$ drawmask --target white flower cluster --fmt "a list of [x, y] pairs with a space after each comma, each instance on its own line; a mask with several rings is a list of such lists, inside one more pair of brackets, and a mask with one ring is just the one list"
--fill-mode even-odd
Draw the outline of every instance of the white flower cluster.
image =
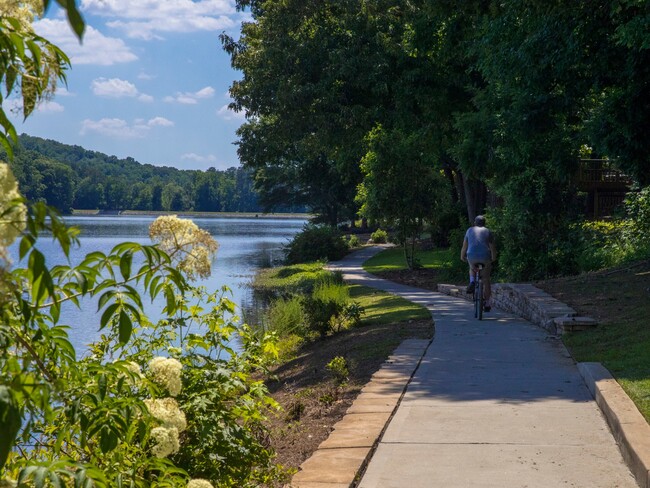
[[184, 431], [187, 427], [187, 423], [185, 415], [181, 410], [175, 399], [171, 398], [165, 398], [161, 399], [147, 399], [144, 402], [151, 415], [162, 423], [162, 427], [170, 429], [173, 428], [180, 432]]
[[42, 15], [43, 8], [43, 4], [42, 0], [25, 0], [21, 2], [17, 2], [16, 0], [0, 0], [0, 17], [12, 17], [20, 21], [24, 26], [29, 27], [34, 20], [35, 17]]
[[156, 357], [150, 361], [149, 368], [153, 381], [159, 385], [167, 389], [170, 395], [175, 397], [180, 393], [182, 384], [181, 377], [182, 364], [177, 360], [172, 358]]
[[187, 487], [188, 488], [214, 488], [212, 484], [208, 481], [203, 479], [193, 479], [188, 482]]
[[8, 268], [10, 264], [8, 256], [7, 249], [21, 233], [25, 226], [26, 218], [26, 207], [22, 204], [15, 205], [11, 201], [20, 197], [16, 180], [10, 168], [6, 163], [0, 162], [0, 267]]
[[193, 279], [197, 276], [205, 278], [211, 274], [211, 264], [218, 248], [218, 244], [207, 231], [201, 229], [190, 220], [181, 219], [174, 215], [158, 217], [151, 225], [149, 230], [150, 238], [159, 245], [161, 249], [171, 255], [177, 264], [179, 269], [187, 275], [189, 279]]
[[164, 427], [156, 427], [151, 430], [151, 435], [155, 442], [152, 452], [156, 457], [161, 458], [169, 456], [171, 454], [178, 452], [179, 448], [180, 448], [179, 433], [178, 429], [174, 428], [169, 429]]

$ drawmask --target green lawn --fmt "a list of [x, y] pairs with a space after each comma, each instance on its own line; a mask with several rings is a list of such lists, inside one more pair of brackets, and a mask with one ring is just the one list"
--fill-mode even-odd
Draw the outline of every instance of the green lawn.
[[430, 313], [426, 308], [404, 299], [372, 288], [358, 285], [351, 285], [349, 288], [351, 298], [357, 302], [364, 308], [365, 312], [362, 318], [362, 325], [374, 325], [404, 322], [411, 320], [417, 320], [426, 319], [431, 317]]
[[[396, 247], [387, 249], [383, 251], [366, 261], [363, 265], [364, 270], [374, 274], [382, 273], [380, 272], [408, 269], [402, 248]], [[429, 251], [419, 251], [416, 256], [423, 268], [445, 270], [451, 267], [453, 257], [450, 249], [437, 249]]]

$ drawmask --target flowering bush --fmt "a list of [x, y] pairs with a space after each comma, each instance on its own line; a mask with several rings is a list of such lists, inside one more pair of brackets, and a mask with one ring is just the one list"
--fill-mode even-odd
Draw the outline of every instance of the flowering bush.
[[[233, 303], [224, 296], [226, 289], [211, 294], [189, 285], [188, 278], [207, 274], [217, 245], [210, 236], [179, 219], [166, 217], [151, 226], [159, 245], [119, 244], [109, 253], [90, 252], [80, 264], [49, 267], [38, 247], [41, 232], [53, 235], [66, 255], [77, 240], [77, 230], [66, 227], [58, 215], [39, 203], [27, 207], [10, 192], [0, 196], [0, 226], [11, 226], [19, 243], [19, 258], [27, 267], [4, 270], [0, 283], [0, 485], [99, 487], [234, 487], [259, 486], [260, 480], [271, 485], [282, 473], [272, 462], [272, 454], [260, 440], [265, 409], [275, 406], [263, 385], [251, 379], [251, 372], [275, 349], [261, 339], [252, 340], [247, 328], [236, 323]], [[60, 323], [61, 304], [68, 302], [80, 306], [84, 297], [96, 297], [102, 336], [81, 359], [70, 342], [67, 327]], [[143, 311], [143, 296], [165, 298], [162, 319], [153, 324]], [[239, 354], [228, 346], [236, 334], [242, 337], [242, 350]], [[0, 249], [5, 257], [10, 233], [3, 231]], [[7, 175], [0, 183], [10, 189], [15, 187]], [[191, 322], [202, 334], [187, 334]], [[161, 351], [168, 351], [170, 357], [159, 357]]]

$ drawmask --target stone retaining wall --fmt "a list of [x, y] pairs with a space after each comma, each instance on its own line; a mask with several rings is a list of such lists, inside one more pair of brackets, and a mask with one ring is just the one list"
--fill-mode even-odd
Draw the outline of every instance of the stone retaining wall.
[[[582, 330], [597, 325], [596, 321], [588, 317], [580, 317], [574, 309], [554, 298], [545, 292], [531, 284], [496, 283], [492, 285], [492, 300], [494, 306], [504, 311], [521, 317], [547, 330], [552, 334], [561, 334], [568, 331]], [[438, 284], [438, 291], [445, 294], [462, 298], [471, 301], [472, 296], [465, 293], [465, 286]]]

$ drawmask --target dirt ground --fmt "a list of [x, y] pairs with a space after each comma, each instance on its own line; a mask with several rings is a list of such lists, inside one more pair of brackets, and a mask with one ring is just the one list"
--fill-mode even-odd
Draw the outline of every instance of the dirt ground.
[[572, 277], [567, 277], [537, 282], [535, 285], [573, 308], [582, 315], [594, 317], [601, 324], [608, 324], [616, 322], [624, 322], [647, 316], [650, 306], [650, 261], [644, 261], [616, 268], [587, 273]]
[[383, 278], [392, 281], [403, 284], [428, 290], [437, 291], [437, 285], [441, 282], [439, 278], [440, 274], [440, 271], [435, 269], [428, 269], [409, 270], [399, 270], [385, 271], [376, 274]]
[[[376, 326], [362, 326], [304, 346], [297, 358], [273, 370], [275, 378], [267, 382], [272, 397], [283, 407], [282, 411], [272, 416], [267, 423], [270, 428], [270, 445], [278, 454], [276, 462], [288, 468], [296, 468], [314, 452], [320, 443], [328, 437], [334, 426], [343, 416], [369, 378], [400, 343], [407, 338], [431, 338], [433, 333], [433, 322], [426, 320]], [[349, 374], [347, 381], [341, 382], [330, 373], [326, 366], [336, 356], [344, 357], [348, 366]]]

